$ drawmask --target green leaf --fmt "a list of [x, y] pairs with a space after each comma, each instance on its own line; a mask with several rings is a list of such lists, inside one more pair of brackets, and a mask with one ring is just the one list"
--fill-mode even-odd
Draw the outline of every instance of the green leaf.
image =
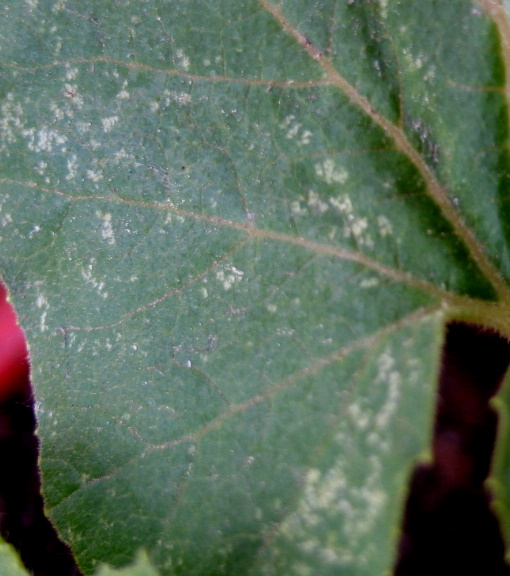
[[158, 573], [153, 568], [148, 558], [146, 553], [140, 553], [137, 558], [134, 564], [128, 567], [118, 570], [116, 570], [106, 566], [102, 566], [100, 570], [96, 574], [96, 576], [158, 576]]
[[0, 272], [8, 285], [29, 342], [42, 448], [41, 463], [47, 512], [89, 575], [103, 562], [118, 567], [131, 563], [138, 548], [146, 549], [154, 565], [165, 575], [382, 575], [393, 567], [409, 472], [418, 459], [427, 456], [444, 324], [452, 318], [477, 322], [510, 333], [508, 318], [510, 295], [507, 86], [505, 80], [510, 30], [503, 8], [488, 0], [281, 1], [189, 0], [174, 2], [118, 0], [5, 1], [0, 8], [0, 242]]
[[0, 540], [0, 573], [4, 576], [28, 576], [28, 573], [22, 565], [13, 548], [2, 540]]

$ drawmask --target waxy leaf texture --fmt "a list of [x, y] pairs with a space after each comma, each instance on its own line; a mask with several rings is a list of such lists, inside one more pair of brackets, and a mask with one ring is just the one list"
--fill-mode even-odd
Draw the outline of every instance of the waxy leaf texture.
[[[410, 471], [429, 448], [444, 326], [450, 318], [484, 323], [510, 334], [509, 174], [508, 129], [510, 26], [504, 6], [495, 0], [314, 0], [145, 0], [5, 0], [0, 8], [0, 274], [7, 284], [29, 342], [47, 512], [87, 575], [104, 562], [118, 568], [131, 564], [143, 549], [160, 575], [297, 576], [377, 576], [392, 572]], [[494, 486], [504, 484], [510, 473], [501, 452]], [[508, 495], [500, 489], [497, 502], [503, 519]]]

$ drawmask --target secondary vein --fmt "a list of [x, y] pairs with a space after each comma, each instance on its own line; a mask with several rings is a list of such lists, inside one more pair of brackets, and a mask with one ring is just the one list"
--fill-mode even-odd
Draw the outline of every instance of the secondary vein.
[[0, 182], [22, 185], [67, 198], [71, 202], [96, 200], [97, 201], [123, 203], [129, 205], [155, 209], [172, 213], [178, 216], [192, 219], [220, 227], [224, 227], [237, 230], [252, 238], [275, 241], [300, 246], [316, 254], [332, 256], [339, 259], [358, 263], [388, 278], [417, 288], [442, 301], [458, 305], [471, 301], [471, 299], [450, 293], [436, 285], [416, 277], [409, 273], [389, 267], [362, 253], [348, 250], [337, 246], [325, 244], [299, 236], [257, 227], [252, 221], [247, 224], [211, 215], [197, 213], [179, 208], [168, 202], [163, 203], [130, 199], [126, 199], [114, 194], [107, 196], [92, 196], [74, 195], [55, 189], [47, 188], [32, 182], [22, 182], [4, 178], [0, 178]]

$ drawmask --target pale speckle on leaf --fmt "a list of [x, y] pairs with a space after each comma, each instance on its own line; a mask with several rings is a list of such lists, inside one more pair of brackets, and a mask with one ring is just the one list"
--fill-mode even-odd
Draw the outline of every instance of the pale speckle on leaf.
[[38, 291], [36, 299], [36, 305], [38, 309], [41, 309], [41, 314], [39, 322], [39, 327], [41, 332], [45, 332], [47, 330], [46, 319], [49, 308], [49, 304], [47, 299], [44, 294]]
[[14, 142], [16, 138], [16, 134], [23, 126], [22, 116], [23, 114], [23, 110], [20, 104], [14, 101], [13, 95], [10, 91], [6, 96], [4, 101], [0, 109], [0, 132], [2, 144], [0, 145], [0, 149], [4, 149], [6, 148], [5, 144]]
[[102, 213], [101, 211], [97, 211], [96, 214], [101, 220], [101, 234], [102, 238], [106, 240], [110, 244], [115, 244], [115, 237], [111, 221], [112, 218], [110, 213]]
[[245, 273], [233, 266], [228, 266], [223, 269], [217, 270], [216, 273], [216, 278], [222, 283], [224, 290], [230, 290], [233, 286], [241, 281]]
[[13, 222], [13, 219], [11, 214], [9, 213], [2, 214], [0, 216], [0, 224], [3, 228], [4, 227]]
[[374, 277], [369, 277], [371, 278], [364, 278], [360, 283], [360, 287], [364, 289], [367, 289], [375, 287], [379, 285], [380, 284], [380, 280], [378, 278]]
[[53, 12], [56, 12], [64, 10], [66, 7], [67, 1], [69, 0], [57, 0], [54, 5], [52, 9]]
[[316, 212], [322, 213], [326, 212], [329, 208], [329, 204], [321, 199], [318, 193], [311, 189], [308, 193], [308, 200], [307, 202], [308, 206]]
[[176, 53], [177, 63], [179, 67], [185, 71], [189, 71], [190, 65], [190, 61], [188, 57], [187, 57], [182, 49], [177, 49]]
[[91, 127], [91, 125], [89, 122], [85, 122], [79, 121], [80, 122], [76, 122], [76, 127], [77, 131], [81, 134], [85, 133], [89, 131]]
[[317, 163], [315, 166], [315, 171], [318, 177], [322, 179], [328, 184], [332, 184], [336, 183], [343, 184], [347, 181], [349, 175], [347, 171], [342, 167], [338, 168], [335, 163], [331, 158], [327, 158], [321, 163]]
[[117, 95], [117, 98], [120, 99], [129, 99], [130, 97], [130, 93], [126, 90], [128, 83], [127, 81], [124, 81], [121, 89]]
[[391, 236], [393, 233], [393, 228], [390, 222], [387, 217], [383, 215], [379, 215], [377, 218], [377, 222], [379, 227], [379, 232], [382, 237]]
[[96, 182], [101, 181], [103, 178], [102, 174], [93, 170], [87, 170], [87, 179], [92, 180], [90, 181]]
[[173, 102], [183, 105], [190, 104], [192, 99], [190, 94], [186, 92], [180, 91], [172, 91], [165, 89], [162, 95], [162, 102], [166, 108]]
[[28, 129], [22, 132], [23, 136], [27, 137], [29, 141], [27, 146], [29, 150], [36, 152], [53, 152], [54, 146], [58, 146], [62, 147], [67, 141], [66, 137], [55, 130], [51, 129], [46, 126], [43, 126], [36, 132], [34, 128]]
[[68, 160], [67, 161], [67, 165], [68, 173], [66, 176], [66, 180], [71, 180], [75, 178], [77, 174], [76, 170], [77, 170], [78, 165], [77, 158], [76, 154], [72, 154]]
[[103, 299], [106, 299], [108, 295], [108, 292], [104, 291], [105, 283], [97, 279], [94, 275], [93, 270], [96, 262], [95, 258], [92, 258], [87, 266], [81, 270], [82, 276], [88, 285], [89, 283]]
[[311, 131], [306, 129], [302, 129], [302, 124], [296, 121], [295, 116], [292, 114], [285, 117], [285, 118], [279, 125], [280, 128], [285, 131], [287, 139], [292, 140], [297, 140], [299, 144], [304, 145], [309, 144], [312, 133]]
[[386, 19], [388, 15], [388, 0], [379, 0], [381, 8], [381, 15], [383, 19]]
[[113, 117], [109, 117], [101, 119], [101, 121], [103, 128], [104, 132], [110, 132], [119, 119], [118, 116], [111, 116]]

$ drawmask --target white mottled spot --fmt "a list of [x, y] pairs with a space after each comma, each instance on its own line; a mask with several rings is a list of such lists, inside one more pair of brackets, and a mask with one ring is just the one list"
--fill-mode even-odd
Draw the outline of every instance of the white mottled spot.
[[363, 234], [368, 227], [368, 222], [366, 218], [357, 218], [353, 217], [349, 219], [349, 229], [353, 236], [357, 239], [362, 239]]
[[20, 104], [14, 101], [14, 95], [10, 92], [6, 94], [6, 96], [0, 108], [0, 140], [4, 143], [0, 148], [5, 149], [6, 148], [5, 143], [10, 143], [15, 141], [17, 133], [23, 128], [23, 122], [22, 120], [23, 110]]
[[364, 278], [360, 283], [360, 287], [364, 289], [366, 289], [378, 286], [380, 284], [380, 280], [378, 278], [374, 277], [369, 277], [371, 278]]
[[228, 266], [223, 269], [216, 271], [216, 278], [222, 283], [224, 290], [230, 290], [233, 286], [241, 281], [244, 275], [243, 271], [239, 270], [233, 266]]
[[270, 303], [266, 305], [266, 309], [271, 313], [273, 314], [276, 313], [277, 309], [278, 309], [276, 305], [272, 303]]
[[207, 299], [208, 297], [208, 292], [206, 288], [205, 287], [201, 287], [200, 290], [201, 293], [204, 298]]
[[26, 0], [26, 4], [29, 9], [32, 10], [36, 9], [38, 5], [38, 0]]
[[76, 123], [76, 127], [79, 133], [83, 134], [89, 131], [91, 127], [91, 124], [92, 123], [79, 121], [79, 122]]
[[76, 93], [75, 95], [67, 94], [65, 95], [69, 98], [69, 102], [64, 106], [64, 111], [67, 117], [74, 118], [75, 114], [75, 110], [83, 108], [84, 100], [81, 95]]
[[53, 12], [56, 12], [64, 10], [66, 7], [67, 1], [69, 0], [57, 0], [53, 6], [52, 9]]
[[49, 304], [46, 298], [43, 293], [38, 292], [36, 299], [36, 305], [38, 309], [41, 309], [41, 314], [39, 322], [39, 327], [41, 332], [45, 332], [47, 329], [46, 321], [47, 315], [49, 308]]
[[44, 295], [39, 293], [37, 296], [36, 301], [36, 306], [39, 308], [46, 307], [48, 306], [48, 302], [45, 296]]
[[162, 95], [162, 102], [165, 107], [168, 107], [173, 102], [183, 105], [191, 103], [191, 95], [188, 93], [180, 91], [172, 91], [165, 89]]
[[381, 8], [381, 15], [383, 19], [386, 19], [388, 15], [388, 0], [379, 0]]
[[113, 157], [117, 160], [123, 159], [130, 158], [130, 156], [124, 148], [122, 148], [114, 153]]
[[[420, 71], [428, 60], [428, 57], [424, 54], [419, 54], [414, 56], [408, 48], [403, 48], [402, 52], [405, 61], [410, 70], [415, 71]], [[435, 71], [436, 70], [432, 71], [432, 76]], [[423, 78], [423, 70], [421, 74]], [[426, 71], [430, 73], [430, 70]]]
[[28, 129], [22, 132], [23, 136], [27, 137], [29, 141], [27, 146], [29, 150], [36, 152], [52, 152], [54, 146], [61, 146], [67, 142], [67, 137], [50, 128], [43, 126], [36, 132], [34, 128]]
[[350, 198], [347, 194], [343, 194], [333, 198], [329, 198], [330, 204], [341, 213], [346, 214], [352, 214], [353, 210], [352, 202]]
[[435, 65], [430, 65], [426, 71], [423, 75], [423, 79], [428, 82], [434, 79], [436, 73], [436, 69]]
[[104, 132], [108, 132], [112, 130], [113, 126], [118, 122], [118, 116], [111, 116], [113, 117], [109, 117], [101, 119], [101, 124], [102, 122]]
[[188, 57], [187, 57], [182, 49], [177, 49], [176, 54], [178, 65], [180, 67], [185, 71], [187, 72], [189, 70], [190, 66], [190, 61]]
[[35, 170], [38, 174], [43, 175], [47, 167], [47, 163], [43, 161], [41, 161], [35, 166]]
[[379, 228], [379, 232], [382, 237], [384, 237], [389, 236], [393, 234], [393, 230], [392, 226], [390, 222], [386, 216], [381, 215], [377, 217], [377, 221]]
[[77, 85], [73, 84], [66, 83], [64, 86], [64, 91], [65, 95], [69, 98], [76, 98], [78, 90], [78, 89]]
[[302, 206], [300, 201], [292, 201], [290, 205], [290, 209], [292, 214], [295, 216], [303, 216], [308, 214], [308, 210], [304, 207]]
[[75, 178], [77, 174], [76, 170], [78, 166], [77, 158], [76, 154], [72, 154], [68, 160], [67, 161], [67, 165], [68, 173], [66, 176], [66, 180], [71, 180]]
[[291, 114], [291, 115], [286, 116], [284, 120], [280, 123], [279, 127], [286, 132], [286, 139], [297, 139], [299, 144], [304, 145], [309, 144], [312, 133], [310, 130], [302, 129], [302, 125], [295, 120], [295, 116]]
[[125, 81], [124, 80], [122, 88], [117, 95], [117, 98], [120, 99], [129, 99], [130, 97], [130, 95], [128, 91], [126, 90], [128, 83], [129, 82]]
[[289, 337], [293, 336], [295, 332], [295, 329], [291, 328], [277, 328], [276, 332], [278, 336]]
[[353, 212], [352, 204], [350, 198], [345, 194], [334, 199], [330, 199], [330, 203], [339, 211], [346, 216], [345, 221], [345, 225], [343, 229], [343, 236], [346, 238], [353, 237], [356, 241], [358, 245], [372, 248], [374, 244], [371, 236], [367, 233], [368, 229], [368, 222], [367, 218], [361, 217], [357, 217]]
[[77, 77], [79, 70], [77, 67], [73, 67], [71, 64], [67, 63], [65, 65], [65, 76], [67, 81], [71, 81], [73, 80]]
[[28, 237], [31, 239], [36, 234], [42, 230], [42, 229], [40, 226], [36, 225], [34, 225], [33, 229], [28, 233]]
[[86, 175], [87, 173], [87, 179], [92, 180], [90, 181], [96, 182], [100, 181], [103, 179], [103, 175], [100, 173], [93, 170], [87, 170]]
[[61, 120], [63, 119], [65, 115], [63, 110], [60, 108], [58, 106], [55, 102], [51, 102], [50, 105], [50, 109], [54, 114], [54, 118], [56, 121]]
[[[380, 459], [372, 454], [363, 460], [363, 476], [355, 480], [349, 477], [350, 469], [345, 460], [339, 457], [331, 468], [323, 472], [317, 469], [311, 469], [306, 475], [304, 489], [296, 511], [286, 517], [281, 528], [281, 534], [287, 541], [290, 546], [297, 546], [300, 551], [300, 563], [307, 567], [309, 562], [313, 574], [317, 573], [317, 566], [328, 565], [328, 572], [343, 573], [347, 565], [361, 565], [364, 560], [359, 553], [358, 549], [361, 544], [365, 552], [371, 545], [367, 539], [384, 512], [387, 501], [386, 493], [381, 489], [382, 465]], [[324, 540], [313, 536], [321, 532], [329, 526], [338, 526], [334, 532], [328, 531], [328, 538]]]
[[102, 298], [107, 299], [108, 293], [104, 291], [105, 283], [101, 281], [94, 277], [93, 270], [94, 266], [96, 262], [94, 258], [92, 258], [87, 266], [81, 270], [82, 276], [88, 285], [89, 283], [97, 292]]
[[304, 130], [301, 135], [300, 138], [299, 143], [303, 145], [309, 144], [312, 134], [313, 133], [309, 130]]
[[329, 208], [328, 203], [320, 199], [320, 196], [313, 190], [308, 191], [308, 198], [307, 202], [308, 206], [316, 212], [322, 213], [326, 212]]
[[115, 238], [114, 233], [111, 222], [111, 218], [112, 218], [110, 213], [102, 213], [101, 211], [97, 211], [96, 214], [102, 221], [101, 226], [101, 234], [102, 238], [106, 240], [110, 244], [115, 244]]
[[11, 214], [9, 213], [2, 213], [0, 216], [0, 224], [3, 228], [4, 227], [13, 222], [13, 219]]
[[317, 163], [315, 166], [315, 170], [316, 174], [328, 184], [338, 183], [343, 184], [347, 181], [349, 174], [343, 167], [341, 168], [336, 167], [335, 163], [331, 158], [327, 158], [321, 163]]
[[288, 131], [286, 135], [287, 139], [294, 139], [297, 134], [301, 126], [301, 124], [297, 123], [293, 125], [292, 125]]
[[371, 416], [370, 412], [363, 410], [361, 406], [357, 403], [353, 403], [347, 408], [347, 412], [351, 417], [356, 427], [360, 430], [365, 430], [369, 425], [371, 420]]
[[395, 360], [387, 350], [377, 358], [377, 374], [375, 382], [384, 385], [387, 391], [387, 396], [385, 402], [380, 408], [375, 420], [375, 424], [378, 429], [384, 429], [388, 427], [397, 410], [400, 398], [400, 390], [402, 378], [399, 372], [394, 368], [395, 364]]

